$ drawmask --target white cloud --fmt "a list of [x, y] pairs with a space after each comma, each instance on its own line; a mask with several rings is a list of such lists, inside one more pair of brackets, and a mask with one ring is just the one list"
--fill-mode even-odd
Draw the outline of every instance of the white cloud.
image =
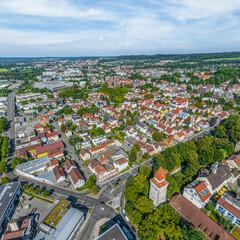
[[46, 17], [60, 17], [81, 18], [103, 20], [109, 19], [112, 17], [111, 13], [101, 10], [103, 9], [82, 7], [82, 9], [75, 5], [69, 3], [65, 0], [10, 0], [4, 1], [0, 1], [0, 12], [9, 13], [21, 14], [26, 15]]
[[168, 1], [168, 5], [166, 8], [166, 12], [168, 12], [171, 16], [180, 21], [193, 20], [208, 18], [211, 20], [211, 17], [218, 16], [226, 17], [223, 15], [227, 14], [231, 14], [231, 13], [236, 10], [240, 10], [240, 1], [238, 0], [183, 0], [170, 0]]

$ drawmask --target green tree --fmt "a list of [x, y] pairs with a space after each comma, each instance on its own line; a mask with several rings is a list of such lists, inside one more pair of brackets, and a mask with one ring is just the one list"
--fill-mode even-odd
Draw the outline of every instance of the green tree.
[[50, 192], [47, 190], [46, 189], [43, 193], [43, 196], [46, 197], [50, 195]]
[[36, 195], [37, 194], [40, 194], [42, 191], [40, 187], [37, 187], [35, 190]]
[[65, 133], [65, 132], [67, 128], [65, 124], [62, 124], [60, 128], [61, 132], [64, 133]]
[[141, 148], [138, 142], [136, 142], [133, 147], [138, 151], [136, 152], [141, 151]]
[[144, 165], [140, 167], [139, 170], [139, 174], [140, 174], [146, 177], [147, 179], [149, 177], [152, 170], [150, 167]]
[[139, 195], [138, 191], [134, 185], [132, 185], [128, 187], [127, 188], [125, 192], [125, 200], [131, 202], [133, 204], [135, 204], [136, 200], [138, 199]]
[[149, 157], [149, 156], [148, 152], [145, 153], [141, 156], [145, 159], [148, 159]]
[[189, 178], [190, 181], [194, 175], [195, 176], [200, 168], [200, 165], [198, 160], [198, 156], [197, 152], [191, 150], [190, 149], [189, 154], [186, 159], [186, 166], [184, 170], [184, 174]]
[[184, 223], [184, 226], [182, 228], [182, 234], [184, 239], [187, 240], [205, 240], [206, 238], [206, 237], [203, 233], [198, 231], [195, 228], [191, 227], [187, 227]]
[[145, 196], [141, 196], [137, 199], [136, 203], [135, 208], [139, 210], [141, 212], [139, 213], [146, 214], [151, 213], [153, 210], [153, 201], [149, 199]]
[[23, 190], [24, 191], [28, 189], [29, 189], [29, 185], [28, 184], [24, 184], [22, 188]]
[[139, 224], [142, 220], [142, 216], [143, 216], [141, 212], [135, 209], [136, 210], [133, 210], [131, 214], [133, 221], [135, 224]]
[[167, 166], [164, 155], [162, 154], [157, 154], [154, 159], [155, 161], [154, 160], [153, 172], [155, 174], [161, 166], [162, 167], [165, 169], [167, 168]]
[[13, 169], [18, 165], [24, 162], [24, 159], [19, 157], [15, 157], [12, 159], [11, 168]]
[[6, 184], [12, 182], [12, 180], [5, 176], [6, 177], [3, 177], [0, 183], [0, 185]]
[[5, 159], [2, 159], [1, 163], [0, 161], [0, 173], [6, 173], [8, 171], [7, 166], [7, 161]]
[[34, 192], [35, 188], [32, 186], [30, 186], [29, 189], [30, 192]]
[[132, 175], [130, 176], [129, 176], [126, 182], [126, 188], [129, 186], [133, 185], [135, 181], [134, 178], [134, 176]]

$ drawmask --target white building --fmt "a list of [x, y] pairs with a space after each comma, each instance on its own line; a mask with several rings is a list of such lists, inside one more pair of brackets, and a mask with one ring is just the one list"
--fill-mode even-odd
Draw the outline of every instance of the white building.
[[232, 223], [237, 225], [240, 226], [240, 202], [236, 199], [226, 193], [224, 193], [224, 194], [217, 202], [215, 210], [219, 211], [223, 216], [229, 219]]
[[189, 183], [184, 189], [183, 196], [189, 200], [191, 202], [197, 207], [200, 209], [202, 208], [209, 202], [211, 195], [210, 191], [209, 191], [204, 182], [192, 181], [194, 182]]

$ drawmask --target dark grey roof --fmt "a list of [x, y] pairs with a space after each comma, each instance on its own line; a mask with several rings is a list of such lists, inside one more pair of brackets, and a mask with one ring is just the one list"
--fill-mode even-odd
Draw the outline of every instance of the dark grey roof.
[[118, 224], [113, 225], [110, 229], [109, 229], [105, 232], [95, 239], [96, 240], [128, 240], [128, 239], [124, 233], [121, 229]]
[[9, 183], [5, 184], [0, 187], [0, 223], [2, 220], [3, 217], [4, 219], [5, 212], [7, 209], [9, 204], [11, 203], [14, 196], [16, 192], [20, 186], [21, 185], [20, 182], [15, 182], [13, 183]]
[[222, 165], [224, 166], [219, 166], [215, 174], [213, 172], [207, 176], [207, 178], [209, 182], [212, 186], [212, 188], [213, 190], [223, 183], [223, 182], [231, 177], [231, 171], [227, 165]]

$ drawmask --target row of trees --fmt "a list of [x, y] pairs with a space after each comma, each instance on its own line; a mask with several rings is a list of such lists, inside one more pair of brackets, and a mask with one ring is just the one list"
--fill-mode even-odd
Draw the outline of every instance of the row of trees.
[[23, 187], [22, 187], [24, 191], [28, 190], [29, 192], [34, 193], [40, 195], [38, 194], [42, 194], [45, 198], [46, 197], [50, 195], [50, 192], [48, 190], [44, 190], [39, 187], [34, 187], [31, 185], [30, 187], [28, 184], [24, 184]]
[[0, 136], [0, 155], [1, 159], [0, 166], [0, 173], [6, 173], [8, 169], [7, 166], [7, 160], [6, 158], [9, 151], [9, 138], [5, 136], [5, 137]]
[[2, 117], [0, 121], [0, 133], [3, 132], [6, 126], [7, 121], [6, 117]]

